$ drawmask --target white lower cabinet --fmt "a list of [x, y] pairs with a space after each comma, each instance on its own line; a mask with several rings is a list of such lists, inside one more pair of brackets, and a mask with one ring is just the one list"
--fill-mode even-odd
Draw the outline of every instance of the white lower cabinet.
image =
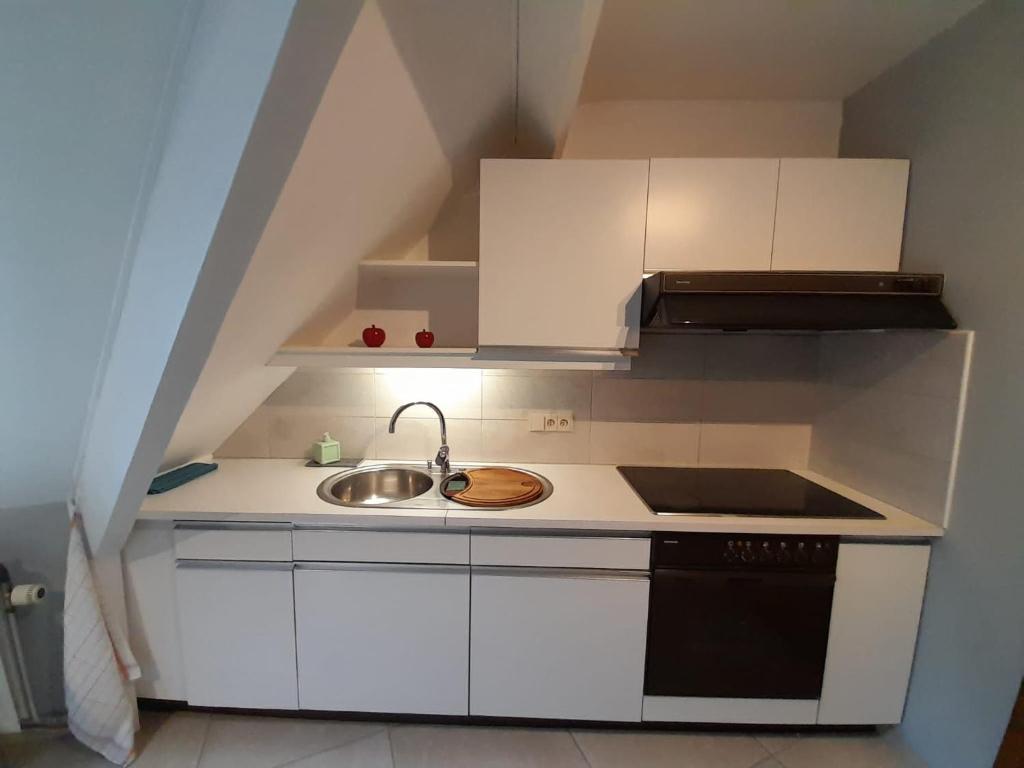
[[839, 552], [826, 662], [817, 723], [832, 725], [874, 725], [895, 724], [901, 721], [914, 655], [930, 554], [930, 545], [842, 543]]
[[[374, 534], [376, 549], [427, 561], [415, 563], [297, 561], [292, 562], [173, 559], [169, 527], [154, 534], [137, 537], [127, 554], [128, 594], [134, 602], [164, 604], [177, 597], [177, 624], [148, 609], [131, 611], [133, 637], [145, 647], [140, 659], [156, 683], [142, 692], [154, 697], [183, 697], [194, 706], [536, 718], [630, 722], [642, 720], [843, 725], [888, 725], [900, 722], [913, 660], [930, 552], [929, 545], [843, 542], [840, 547], [821, 702], [643, 697], [649, 587], [647, 538], [467, 535], [442, 539], [385, 538], [389, 533]], [[311, 539], [304, 554], [361, 556], [354, 539]], [[235, 549], [226, 536], [214, 551], [197, 550], [201, 531], [189, 544], [196, 553], [212, 556]], [[174, 568], [171, 591], [160, 583]], [[448, 556], [459, 564], [429, 563]]]
[[594, 571], [584, 569], [474, 568], [472, 578], [470, 715], [636, 722], [641, 719], [649, 584], [647, 573]]
[[255, 563], [208, 561], [178, 561], [176, 569], [177, 593], [187, 702], [197, 706], [281, 709], [297, 709], [292, 571], [292, 563]]
[[302, 563], [295, 567], [295, 611], [298, 664], [299, 701], [302, 709], [452, 715], [467, 715], [469, 662], [469, 568], [465, 566], [401, 565], [370, 563]]

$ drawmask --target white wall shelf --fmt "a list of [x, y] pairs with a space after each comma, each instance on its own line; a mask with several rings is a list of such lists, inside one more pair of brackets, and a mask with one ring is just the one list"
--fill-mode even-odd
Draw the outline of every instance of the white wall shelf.
[[[364, 367], [368, 365], [411, 366], [397, 358], [446, 356], [463, 357], [476, 352], [477, 330], [478, 262], [445, 260], [367, 260], [359, 263], [356, 291], [358, 299], [354, 308], [343, 306], [324, 308], [286, 342], [279, 354], [303, 354], [303, 365], [334, 365]], [[387, 335], [386, 347], [367, 349], [359, 341], [362, 330], [372, 324], [383, 329]], [[437, 346], [431, 349], [421, 349], [413, 345], [415, 334], [422, 329], [428, 329], [435, 333]], [[352, 359], [373, 354], [373, 361]], [[297, 363], [270, 362], [274, 365], [293, 365]], [[336, 358], [338, 362], [324, 361], [325, 357]]]
[[430, 348], [304, 346], [291, 345], [283, 347], [267, 362], [267, 366], [355, 368], [466, 368], [600, 370], [629, 370], [631, 358], [625, 355], [608, 354], [601, 356], [572, 355], [573, 350], [536, 350], [537, 356], [508, 357], [492, 349], [434, 347]]
[[339, 347], [287, 346], [281, 348], [268, 362], [268, 366], [312, 367], [470, 367], [471, 359], [477, 352], [476, 348], [446, 348], [442, 347], [422, 348], [380, 347], [375, 348], [361, 347]]

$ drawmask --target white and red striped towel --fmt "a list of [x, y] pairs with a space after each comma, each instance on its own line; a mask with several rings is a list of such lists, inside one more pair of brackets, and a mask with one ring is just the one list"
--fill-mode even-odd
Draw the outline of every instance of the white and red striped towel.
[[115, 623], [107, 620], [95, 583], [85, 544], [80, 515], [72, 517], [68, 554], [64, 614], [64, 684], [69, 728], [77, 739], [115, 764], [125, 766], [134, 760], [134, 734], [138, 727], [138, 713], [132, 681], [139, 677], [139, 668], [123, 635]]

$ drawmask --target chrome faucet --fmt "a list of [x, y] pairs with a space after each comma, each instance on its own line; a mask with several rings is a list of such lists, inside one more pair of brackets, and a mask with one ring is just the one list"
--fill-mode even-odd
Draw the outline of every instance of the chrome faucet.
[[434, 461], [444, 475], [448, 475], [450, 471], [449, 448], [447, 444], [446, 423], [445, 418], [441, 410], [434, 403], [423, 401], [418, 401], [403, 404], [395, 410], [391, 417], [388, 428], [389, 435], [395, 433], [395, 426], [398, 418], [407, 408], [417, 405], [422, 405], [431, 408], [439, 418], [441, 434], [441, 443]]

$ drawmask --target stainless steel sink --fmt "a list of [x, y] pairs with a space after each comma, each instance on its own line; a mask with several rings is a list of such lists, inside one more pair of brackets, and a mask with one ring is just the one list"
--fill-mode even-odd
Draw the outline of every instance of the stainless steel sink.
[[[440, 492], [440, 485], [445, 476], [435, 465], [420, 465], [398, 464], [379, 464], [354, 468], [331, 476], [322, 481], [317, 489], [318, 496], [326, 502], [347, 507], [392, 507], [440, 510], [466, 507], [453, 500], [446, 499]], [[551, 482], [539, 474], [526, 470], [515, 468], [538, 479], [542, 484], [544, 490], [540, 497], [524, 504], [511, 505], [518, 508], [538, 504], [550, 497], [553, 491]], [[474, 465], [463, 465], [451, 471], [473, 468]]]
[[406, 467], [384, 466], [371, 466], [359, 468], [327, 478], [318, 488], [318, 495], [326, 501], [344, 506], [361, 507], [381, 506], [412, 499], [429, 491], [434, 485], [434, 479], [426, 472]]

